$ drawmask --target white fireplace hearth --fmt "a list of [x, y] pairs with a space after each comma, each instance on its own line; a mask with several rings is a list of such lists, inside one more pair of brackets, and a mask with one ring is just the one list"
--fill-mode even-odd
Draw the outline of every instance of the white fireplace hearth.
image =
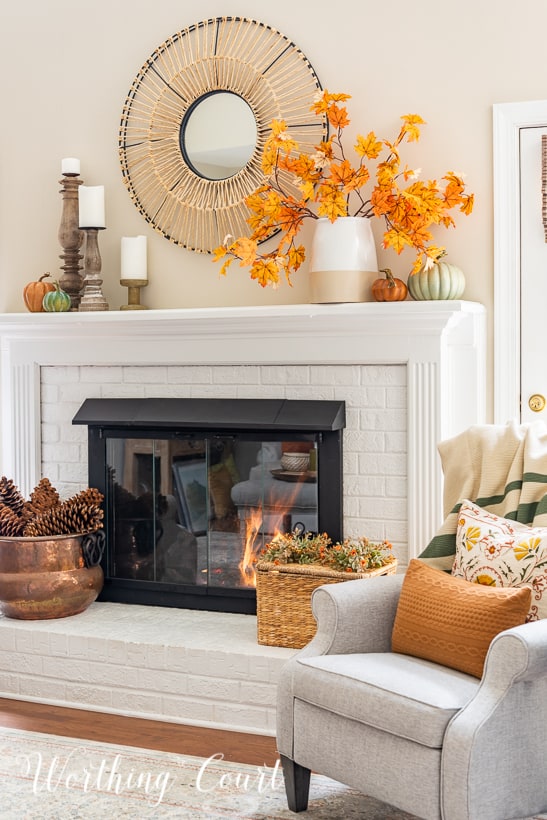
[[[463, 301], [409, 302], [116, 312], [0, 315], [0, 474], [11, 477], [27, 496], [44, 474], [64, 493], [71, 494], [87, 484], [87, 430], [72, 425], [72, 418], [85, 398], [120, 397], [177, 397], [338, 399], [346, 402], [347, 427], [344, 432], [344, 534], [391, 539], [401, 570], [428, 542], [442, 519], [442, 477], [436, 444], [485, 419], [485, 311], [482, 305]], [[136, 653], [139, 668], [151, 658], [148, 679], [161, 674], [174, 686], [176, 676], [157, 664], [167, 651], [159, 639], [158, 655], [147, 631], [139, 651], [127, 630], [126, 605], [96, 603], [92, 608], [104, 646], [88, 620], [80, 619], [93, 656], [62, 660], [78, 652], [77, 621], [18, 625], [0, 617], [0, 632], [10, 644], [0, 640], [0, 695], [160, 717], [145, 699], [146, 684], [125, 708], [122, 695], [108, 695], [109, 652]], [[251, 661], [248, 643], [234, 654], [246, 667], [224, 672], [212, 661], [213, 689], [222, 683], [230, 693], [230, 706], [220, 718], [221, 711], [192, 713], [188, 690], [181, 696], [186, 703], [183, 722], [240, 727], [246, 731], [273, 731], [276, 666], [289, 651], [257, 646], [257, 658]], [[123, 607], [124, 634], [117, 635], [101, 608]], [[253, 681], [252, 667], [258, 668], [257, 689], [260, 707], [249, 703], [242, 679]], [[98, 700], [88, 701], [90, 688], [81, 679], [96, 667]], [[164, 635], [170, 611], [152, 607], [146, 622], [156, 613]], [[246, 703], [238, 715], [231, 698], [244, 686]], [[165, 720], [176, 720], [174, 702], [167, 691]], [[184, 650], [188, 658], [202, 655], [194, 644]], [[61, 666], [71, 675], [70, 685], [57, 676]], [[245, 641], [255, 616], [242, 616], [245, 621]], [[193, 686], [200, 686], [200, 673], [190, 671]], [[32, 665], [18, 676], [19, 662]]]

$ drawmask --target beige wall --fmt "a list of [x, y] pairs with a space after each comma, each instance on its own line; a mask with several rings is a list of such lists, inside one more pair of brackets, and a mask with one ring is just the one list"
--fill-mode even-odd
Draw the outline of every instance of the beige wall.
[[[120, 236], [144, 233], [149, 237], [149, 284], [142, 301], [152, 308], [295, 303], [308, 301], [306, 272], [296, 275], [292, 289], [283, 285], [275, 292], [261, 289], [234, 265], [227, 279], [220, 279], [210, 257], [181, 249], [154, 232], [137, 211], [122, 183], [117, 151], [118, 128], [122, 106], [132, 81], [147, 56], [171, 34], [206, 17], [240, 15], [263, 21], [294, 40], [310, 60], [325, 88], [351, 93], [352, 129], [390, 137], [396, 133], [401, 113], [419, 113], [428, 123], [417, 146], [409, 146], [404, 157], [429, 177], [440, 177], [445, 170], [464, 171], [477, 200], [472, 217], [457, 217], [457, 230], [440, 230], [437, 239], [448, 248], [450, 260], [464, 269], [467, 281], [465, 298], [485, 303], [491, 313], [493, 301], [492, 103], [542, 99], [547, 95], [544, 40], [547, 27], [547, 4], [542, 0], [528, 0], [522, 5], [509, 0], [459, 0], [455, 2], [391, 0], [390, 4], [348, 0], [333, 4], [308, 0], [279, 0], [268, 4], [254, 0], [186, 0], [162, 0], [158, 2], [97, 0], [91, 5], [72, 0], [12, 0], [0, 10], [0, 59], [2, 70], [0, 154], [0, 312], [23, 311], [22, 286], [46, 270], [59, 274], [57, 233], [61, 207], [58, 183], [61, 157], [79, 156], [86, 185], [105, 184], [107, 229], [100, 237], [105, 293], [112, 309], [126, 301], [126, 291], [119, 284]], [[387, 265], [405, 279], [412, 257], [379, 250], [380, 266]]]

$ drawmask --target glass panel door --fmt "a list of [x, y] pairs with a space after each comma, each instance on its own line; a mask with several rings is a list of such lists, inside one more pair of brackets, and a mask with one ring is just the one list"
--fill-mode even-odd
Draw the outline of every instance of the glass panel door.
[[317, 442], [312, 434], [284, 441], [250, 435], [219, 436], [210, 434], [202, 437], [152, 438], [108, 437], [106, 441], [108, 529], [108, 577], [168, 585], [233, 589], [254, 587], [254, 564], [261, 550], [277, 531], [287, 532], [295, 528], [315, 532], [319, 522]]

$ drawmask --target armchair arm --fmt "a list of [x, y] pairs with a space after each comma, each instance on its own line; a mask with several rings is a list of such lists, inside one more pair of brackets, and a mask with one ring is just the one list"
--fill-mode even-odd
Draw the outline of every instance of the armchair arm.
[[401, 587], [404, 575], [378, 577], [325, 585], [316, 589], [312, 597], [312, 610], [318, 624], [317, 634], [306, 648], [306, 655], [339, 654], [391, 651], [391, 635]]
[[[486, 803], [490, 809], [495, 794], [507, 796], [506, 783], [520, 784], [515, 792], [516, 806], [500, 805], [496, 816], [529, 816], [547, 807], [547, 787], [544, 777], [537, 778], [537, 764], [547, 758], [547, 733], [541, 728], [547, 724], [547, 618], [506, 630], [495, 637], [490, 646], [480, 687], [470, 702], [453, 718], [446, 731], [442, 754], [444, 816], [449, 820], [481, 816], [495, 816], [483, 810]], [[468, 815], [465, 810], [468, 806], [474, 806]], [[503, 754], [494, 753], [496, 749], [503, 749]]]
[[506, 630], [495, 637], [490, 646], [486, 662], [483, 680], [492, 677], [511, 676], [512, 682], [523, 681], [529, 681], [547, 675], [547, 619], [543, 619]]

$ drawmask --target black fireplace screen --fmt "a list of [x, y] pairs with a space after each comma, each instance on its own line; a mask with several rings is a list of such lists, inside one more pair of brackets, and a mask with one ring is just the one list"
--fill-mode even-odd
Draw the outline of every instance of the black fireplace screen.
[[73, 421], [89, 427], [89, 485], [98, 487], [105, 495], [105, 524], [107, 540], [104, 562], [105, 584], [101, 597], [105, 600], [240, 612], [255, 612], [254, 563], [265, 545], [278, 531], [326, 531], [335, 540], [342, 537], [342, 429], [344, 425], [344, 405], [340, 402], [193, 399], [87, 399]]

